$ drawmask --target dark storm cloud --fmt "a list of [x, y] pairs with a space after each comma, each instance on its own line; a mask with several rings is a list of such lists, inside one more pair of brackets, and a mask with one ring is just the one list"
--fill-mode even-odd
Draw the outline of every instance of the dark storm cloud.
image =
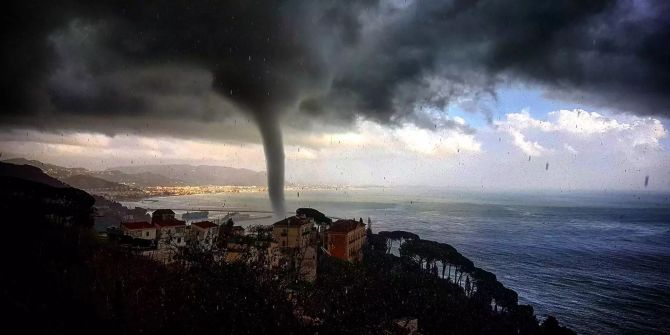
[[417, 106], [434, 106], [440, 108], [454, 103], [467, 110], [476, 110], [489, 116], [486, 104], [479, 104], [483, 98], [495, 99], [495, 87], [502, 82], [535, 84], [546, 88], [548, 95], [570, 100], [604, 105], [615, 110], [645, 115], [653, 114], [667, 116], [670, 112], [670, 101], [667, 93], [670, 86], [670, 44], [666, 43], [670, 29], [667, 2], [589, 1], [451, 1], [447, 2], [421, 1], [403, 9], [392, 9], [378, 17], [367, 17], [380, 26], [376, 31], [372, 28], [365, 43], [334, 76], [331, 89], [324, 95], [301, 105], [305, 111], [313, 112], [341, 104], [344, 114], [362, 115], [383, 122], [392, 122], [398, 119], [413, 119]]
[[[124, 115], [209, 121], [227, 117], [234, 108], [218, 111], [198, 106], [197, 99], [215, 92], [241, 110], [253, 113], [295, 113], [315, 119], [346, 123], [360, 116], [384, 123], [415, 122], [429, 129], [433, 124], [421, 111], [426, 107], [441, 109], [451, 104], [487, 114], [491, 107], [479, 102], [489, 99], [494, 102], [496, 86], [502, 82], [524, 82], [543, 86], [554, 96], [604, 104], [612, 108], [636, 113], [667, 115], [670, 68], [668, 5], [664, 2], [592, 1], [479, 1], [362, 2], [232, 1], [134, 2], [16, 2], [3, 14], [2, 89], [2, 123], [30, 123], [22, 118], [36, 115], [57, 120], [60, 115]], [[183, 103], [170, 108], [159, 101], [181, 97]]]
[[44, 129], [82, 129], [114, 134], [150, 124], [152, 134], [222, 138], [238, 136], [241, 130], [214, 134], [192, 125], [201, 123], [205, 130], [243, 114], [258, 125], [270, 169], [283, 173], [283, 154], [279, 123], [298, 131], [321, 125], [346, 125], [360, 117], [392, 126], [408, 122], [430, 129], [441, 127], [473, 131], [446, 118], [443, 111], [449, 105], [490, 116], [496, 100], [496, 89], [500, 84], [519, 83], [540, 86], [552, 97], [604, 105], [612, 109], [644, 115], [670, 115], [670, 56], [670, 3], [663, 1], [542, 1], [530, 0], [508, 1], [195, 1], [5, 1], [2, 24], [0, 124], [4, 127], [40, 127]]

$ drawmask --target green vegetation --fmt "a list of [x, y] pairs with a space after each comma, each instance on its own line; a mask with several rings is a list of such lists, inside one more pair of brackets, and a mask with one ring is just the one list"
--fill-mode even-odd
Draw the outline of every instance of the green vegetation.
[[311, 208], [298, 208], [296, 211], [296, 215], [304, 215], [313, 219], [318, 224], [330, 224], [332, 223], [332, 219], [331, 219], [321, 212], [315, 209]]
[[[318, 326], [312, 327], [320, 334], [377, 334], [388, 328], [391, 321], [406, 317], [417, 319], [421, 333], [426, 334], [573, 334], [570, 330], [554, 324], [540, 326], [530, 306], [517, 305], [517, 296], [515, 292], [502, 286], [493, 274], [474, 267], [472, 263], [448, 245], [411, 238], [401, 245], [401, 258], [388, 253], [382, 242], [387, 234], [372, 235], [371, 242], [365, 253], [364, 263], [354, 264], [327, 257], [323, 258], [319, 264], [318, 277], [316, 284], [299, 289], [299, 303], [305, 310], [313, 313], [311, 317], [320, 321]], [[441, 279], [434, 270], [437, 262], [443, 261], [455, 268], [450, 278]], [[476, 283], [469, 289], [464, 289], [466, 281], [471, 276]], [[501, 308], [490, 305], [493, 298]], [[408, 234], [397, 233], [392, 236], [412, 236]]]

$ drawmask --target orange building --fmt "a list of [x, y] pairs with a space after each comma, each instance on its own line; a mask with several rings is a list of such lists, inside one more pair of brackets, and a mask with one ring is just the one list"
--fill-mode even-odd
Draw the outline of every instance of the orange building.
[[362, 250], [366, 238], [365, 225], [361, 222], [353, 220], [339, 220], [333, 223], [332, 223], [328, 232], [328, 250], [331, 256], [348, 261], [361, 261], [363, 257]]

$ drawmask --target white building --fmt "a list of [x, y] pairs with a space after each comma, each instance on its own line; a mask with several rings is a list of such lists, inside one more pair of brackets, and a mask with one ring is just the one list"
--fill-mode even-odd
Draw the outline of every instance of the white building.
[[136, 238], [147, 240], [155, 240], [157, 235], [157, 230], [155, 226], [148, 222], [123, 222], [120, 226], [121, 230], [124, 235]]
[[154, 220], [154, 225], [156, 229], [157, 244], [159, 249], [172, 246], [173, 247], [182, 247], [186, 245], [186, 225], [184, 221], [173, 219], [164, 221], [158, 220]]

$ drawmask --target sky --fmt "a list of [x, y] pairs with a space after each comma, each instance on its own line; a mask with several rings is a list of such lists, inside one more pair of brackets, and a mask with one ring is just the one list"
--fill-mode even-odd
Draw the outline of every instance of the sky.
[[258, 4], [241, 1], [142, 3], [133, 2], [17, 2], [6, 16], [3, 39], [0, 114], [0, 150], [4, 159], [18, 156], [66, 166], [99, 169], [136, 164], [169, 164], [220, 165], [270, 171], [270, 184], [276, 189], [285, 182], [298, 184], [377, 185], [423, 185], [486, 190], [629, 190], [670, 191], [670, 140], [667, 133], [670, 99], [669, 4], [663, 1], [559, 1], [542, 4], [536, 1], [408, 1], [333, 2], [273, 1]]
[[[308, 135], [286, 143], [287, 182], [305, 185], [373, 185], [382, 186], [425, 185], [497, 191], [520, 190], [600, 191], [617, 190], [670, 190], [670, 161], [667, 119], [614, 113], [544, 98], [541, 92], [530, 89], [512, 89], [501, 93], [493, 123], [488, 124], [484, 116], [457, 110], [443, 112], [458, 123], [471, 126], [474, 131], [422, 129], [408, 123], [394, 129], [371, 121], [359, 120], [347, 129]], [[4, 157], [24, 157], [71, 167], [84, 167], [96, 170], [136, 164], [174, 164], [219, 165], [260, 170], [266, 169], [262, 144], [233, 141], [218, 141], [146, 135], [139, 132], [110, 136], [93, 132], [49, 132], [26, 129], [17, 129], [0, 137], [0, 146]], [[650, 176], [650, 184], [644, 187], [645, 176]], [[249, 122], [240, 118], [239, 123]]]

